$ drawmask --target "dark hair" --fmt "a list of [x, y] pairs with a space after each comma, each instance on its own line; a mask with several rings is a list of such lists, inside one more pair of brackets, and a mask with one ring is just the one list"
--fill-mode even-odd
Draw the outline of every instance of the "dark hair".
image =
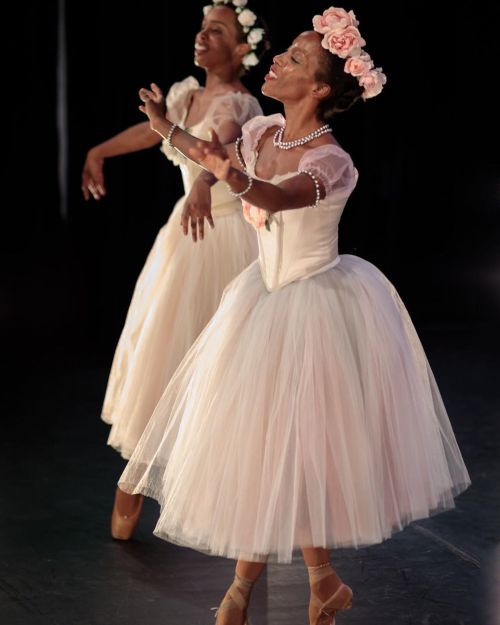
[[328, 51], [322, 49], [322, 56], [320, 62], [320, 66], [316, 74], [316, 80], [324, 82], [331, 87], [331, 94], [321, 102], [318, 108], [319, 117], [326, 122], [336, 114], [347, 110], [361, 98], [364, 88], [360, 86], [357, 78], [346, 72], [344, 70], [346, 60]]
[[[235, 22], [237, 30], [238, 43], [247, 43], [248, 34], [251, 29], [258, 28], [263, 28], [263, 36], [260, 42], [254, 45], [253, 49], [251, 50], [256, 56], [260, 62], [262, 58], [267, 52], [271, 46], [269, 34], [269, 29], [265, 20], [262, 16], [258, 15], [254, 12], [257, 18], [253, 26], [249, 28], [243, 26], [238, 20], [238, 13], [239, 7], [234, 6], [230, 0], [226, 2], [212, 5], [212, 8], [226, 7], [232, 10], [235, 15]], [[245, 68], [244, 71], [248, 71], [249, 68]]]

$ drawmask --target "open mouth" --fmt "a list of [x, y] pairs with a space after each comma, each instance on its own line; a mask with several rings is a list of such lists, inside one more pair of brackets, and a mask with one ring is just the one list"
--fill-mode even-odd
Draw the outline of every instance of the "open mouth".
[[265, 80], [275, 80], [279, 77], [277, 75], [272, 68], [271, 68], [268, 73], [265, 77]]

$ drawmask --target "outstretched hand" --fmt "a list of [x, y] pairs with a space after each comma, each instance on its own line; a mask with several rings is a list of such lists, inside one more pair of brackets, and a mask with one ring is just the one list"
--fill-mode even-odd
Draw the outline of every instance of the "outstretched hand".
[[165, 99], [161, 90], [155, 83], [151, 83], [151, 89], [141, 88], [139, 91], [139, 97], [144, 104], [139, 106], [139, 110], [148, 116], [151, 122], [159, 118], [165, 119], [166, 109]]
[[225, 148], [220, 142], [215, 130], [210, 129], [210, 142], [198, 142], [196, 147], [189, 150], [191, 156], [197, 161], [206, 169], [212, 173], [219, 180], [227, 180], [231, 165], [231, 161]]
[[104, 158], [97, 156], [94, 150], [89, 150], [83, 167], [81, 188], [85, 200], [89, 200], [91, 196], [96, 200], [99, 200], [106, 195], [103, 167], [104, 167]]

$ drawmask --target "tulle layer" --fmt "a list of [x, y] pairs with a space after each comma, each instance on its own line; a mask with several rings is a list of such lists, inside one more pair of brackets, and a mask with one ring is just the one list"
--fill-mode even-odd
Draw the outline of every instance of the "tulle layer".
[[257, 247], [254, 230], [243, 220], [240, 202], [236, 201], [220, 206], [214, 215], [215, 230], [207, 228], [204, 242], [193, 244], [190, 236], [184, 237], [180, 227], [180, 219], [184, 198], [180, 198], [168, 222], [160, 231], [138, 280], [113, 361], [102, 413], [103, 420], [113, 425], [107, 442], [126, 458], [129, 458], [171, 377], [184, 356], [216, 310], [226, 285], [257, 257]]
[[344, 255], [337, 267], [270, 293], [265, 290], [257, 261], [249, 266], [226, 290], [221, 305], [172, 378], [119, 482], [127, 492], [140, 492], [158, 500], [163, 508], [154, 533], [170, 541], [216, 555], [291, 562], [293, 551], [302, 546], [331, 547], [368, 545], [380, 542], [410, 522], [454, 506], [454, 497], [468, 486], [470, 480], [429, 365], [408, 315], [392, 285], [373, 265], [357, 257]]

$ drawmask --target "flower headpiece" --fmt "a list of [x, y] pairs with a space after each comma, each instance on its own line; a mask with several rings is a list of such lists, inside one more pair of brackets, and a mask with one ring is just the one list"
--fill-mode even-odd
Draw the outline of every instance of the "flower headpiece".
[[256, 50], [262, 43], [267, 50], [267, 45], [265, 28], [258, 26], [259, 19], [256, 14], [246, 7], [248, 0], [212, 0], [212, 4], [206, 5], [203, 9], [204, 15], [207, 15], [210, 10], [217, 6], [224, 5], [231, 5], [234, 9], [237, 15], [237, 19], [241, 26], [246, 37], [246, 41], [250, 45], [251, 51], [243, 57], [242, 64], [247, 69], [258, 64], [260, 59]]
[[361, 97], [365, 100], [380, 94], [387, 79], [381, 68], [374, 68], [374, 64], [369, 54], [362, 49], [366, 44], [358, 29], [359, 22], [352, 10], [348, 12], [342, 8], [329, 7], [322, 15], [318, 15], [313, 18], [313, 26], [315, 31], [323, 35], [322, 47], [341, 58], [346, 59], [344, 71], [355, 77], [364, 90]]

